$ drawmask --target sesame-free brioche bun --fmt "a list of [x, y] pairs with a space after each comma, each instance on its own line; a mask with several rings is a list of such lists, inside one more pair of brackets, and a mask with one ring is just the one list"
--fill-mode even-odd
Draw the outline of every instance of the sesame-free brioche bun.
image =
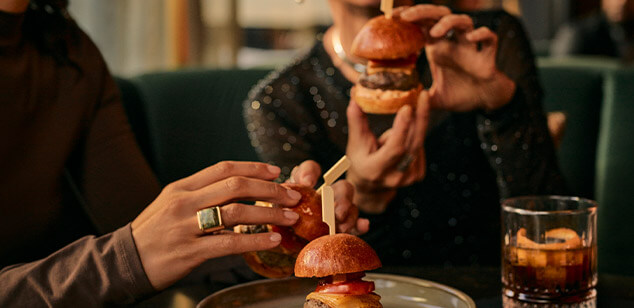
[[320, 237], [311, 242], [302, 249], [299, 254], [296, 261], [294, 270], [297, 277], [324, 277], [337, 274], [342, 274], [359, 272], [376, 269], [382, 266], [379, 258], [374, 250], [363, 240], [353, 235], [343, 234], [328, 235]]
[[414, 109], [416, 109], [418, 97], [423, 88], [420, 83], [417, 87], [406, 91], [402, 90], [374, 89], [367, 88], [357, 83], [351, 90], [351, 96], [363, 111], [370, 114], [395, 114], [403, 105], [410, 105]]
[[389, 19], [382, 15], [373, 18], [364, 25], [354, 39], [351, 50], [353, 55], [366, 59], [379, 60], [389, 60], [405, 58], [420, 51], [425, 44], [423, 32], [418, 25], [401, 20], [398, 16], [393, 16]]

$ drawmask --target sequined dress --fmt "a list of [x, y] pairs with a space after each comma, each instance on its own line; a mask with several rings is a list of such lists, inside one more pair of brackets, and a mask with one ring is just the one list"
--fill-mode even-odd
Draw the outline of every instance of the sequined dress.
[[[384, 264], [400, 265], [407, 264], [455, 266], [499, 265], [500, 245], [500, 221], [499, 200], [504, 197], [532, 194], [561, 194], [567, 192], [561, 176], [541, 105], [542, 93], [530, 45], [519, 20], [504, 12], [497, 11], [472, 14], [476, 26], [487, 26], [497, 33], [499, 38], [498, 67], [517, 83], [517, 90], [511, 101], [500, 109], [490, 113], [479, 111], [460, 113], [432, 111], [426, 144], [427, 172], [423, 180], [411, 186], [401, 188], [384, 213], [379, 215], [364, 215], [371, 220], [371, 231], [362, 237], [374, 247]], [[321, 41], [317, 40], [312, 49], [285, 68], [273, 72], [252, 89], [244, 106], [244, 114], [252, 144], [263, 161], [279, 165], [287, 176], [294, 166], [309, 158], [315, 160], [325, 169], [333, 165], [345, 152], [347, 137], [346, 109], [352, 84], [334, 66]], [[391, 126], [393, 116], [369, 115], [371, 127], [377, 136]], [[428, 88], [432, 82], [428, 64], [423, 52], [417, 64], [423, 85]]]

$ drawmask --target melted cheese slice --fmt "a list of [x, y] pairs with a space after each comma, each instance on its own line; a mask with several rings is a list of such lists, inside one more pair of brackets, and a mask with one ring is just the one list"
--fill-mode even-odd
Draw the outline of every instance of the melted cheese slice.
[[333, 308], [383, 308], [380, 302], [380, 296], [374, 293], [362, 295], [329, 294], [323, 293], [311, 292], [306, 298], [306, 300], [312, 299], [317, 300]]
[[411, 75], [413, 71], [415, 68], [415, 64], [412, 64], [407, 66], [391, 67], [375, 67], [367, 66], [366, 69], [366, 74], [370, 75], [371, 74], [375, 74], [382, 71], [390, 72], [395, 73], [403, 73], [409, 75]]

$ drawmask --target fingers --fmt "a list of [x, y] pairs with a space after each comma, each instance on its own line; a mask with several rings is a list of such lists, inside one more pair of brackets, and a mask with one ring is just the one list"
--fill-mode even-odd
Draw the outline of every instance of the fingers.
[[348, 181], [344, 180], [340, 180], [333, 184], [332, 186], [335, 198], [335, 217], [337, 222], [344, 222], [349, 214], [351, 208], [355, 207], [352, 202], [354, 195], [354, 187]]
[[488, 28], [486, 27], [480, 27], [466, 34], [466, 38], [469, 42], [473, 43], [482, 42], [489, 45], [492, 44], [496, 44], [498, 38], [496, 34]]
[[348, 147], [356, 148], [359, 147], [364, 147], [368, 141], [374, 140], [374, 136], [370, 130], [366, 114], [360, 108], [352, 99], [349, 104], [347, 109], [348, 127]]
[[361, 235], [366, 233], [369, 231], [370, 223], [368, 219], [362, 218], [358, 218], [356, 224], [357, 235]]
[[321, 169], [320, 165], [316, 162], [312, 160], [308, 160], [303, 162], [299, 165], [294, 168], [292, 173], [290, 183], [297, 183], [305, 186], [312, 187], [316, 185], [318, 179], [321, 174]]
[[248, 162], [224, 161], [206, 168], [190, 176], [174, 183], [176, 186], [189, 190], [195, 190], [225, 179], [234, 176], [241, 176], [266, 180], [272, 180], [278, 177], [280, 173], [280, 169], [279, 167], [257, 162]]
[[272, 232], [252, 234], [239, 234], [227, 232], [226, 233], [209, 236], [203, 236], [197, 239], [197, 244], [201, 254], [205, 255], [207, 259], [215, 258], [228, 255], [244, 253], [244, 252], [265, 250], [273, 248], [279, 245], [281, 241], [281, 235], [278, 233]]
[[434, 38], [440, 38], [446, 35], [450, 30], [454, 29], [458, 29], [464, 31], [470, 31], [474, 28], [472, 19], [467, 15], [462, 14], [458, 15], [449, 15], [442, 18], [430, 29], [429, 34]]
[[390, 137], [381, 148], [377, 151], [377, 163], [384, 166], [390, 166], [396, 163], [405, 152], [407, 148], [406, 141], [407, 141], [408, 133], [412, 119], [412, 109], [410, 105], [405, 105], [398, 111], [393, 124]]
[[299, 219], [299, 215], [292, 211], [279, 208], [272, 208], [242, 204], [238, 203], [233, 203], [220, 208], [221, 215], [224, 225], [229, 228], [239, 224], [269, 224], [285, 226], [293, 225]]
[[441, 6], [425, 4], [421, 4], [407, 8], [400, 12], [400, 17], [404, 20], [410, 22], [420, 22], [424, 20], [438, 20], [447, 15], [451, 14], [451, 10], [445, 6]]
[[349, 233], [353, 233], [356, 226], [356, 222], [358, 218], [358, 208], [354, 206], [349, 209], [349, 213], [346, 218], [345, 216], [345, 221], [342, 222], [337, 225], [337, 230], [338, 232]]
[[390, 129], [386, 130], [383, 134], [382, 133], [378, 140], [378, 145], [380, 146], [384, 145], [386, 141], [390, 138], [392, 131], [391, 127]]
[[194, 207], [194, 211], [214, 205], [224, 204], [232, 201], [241, 200], [252, 200], [265, 201], [285, 206], [294, 206], [301, 198], [301, 194], [298, 192], [273, 182], [239, 176], [235, 176], [220, 181], [191, 193], [191, 200], [187, 200]]
[[423, 146], [429, 121], [429, 110], [430, 106], [429, 99], [429, 93], [424, 89], [419, 96], [416, 110], [415, 114], [414, 135], [413, 135], [411, 148], [416, 151]]

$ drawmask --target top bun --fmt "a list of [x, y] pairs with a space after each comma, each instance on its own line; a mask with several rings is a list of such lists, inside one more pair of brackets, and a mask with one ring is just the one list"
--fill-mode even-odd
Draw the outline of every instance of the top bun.
[[298, 277], [323, 277], [338, 274], [342, 274], [360, 272], [375, 269], [382, 266], [380, 261], [375, 251], [364, 241], [358, 237], [352, 235], [340, 233], [342, 234], [329, 235], [323, 236], [312, 241], [301, 250], [297, 258], [295, 265], [295, 275]]
[[353, 55], [363, 58], [373, 60], [391, 60], [405, 58], [419, 52], [424, 46], [424, 35], [420, 28], [415, 24], [401, 20], [399, 16], [392, 16], [391, 20], [381, 15], [373, 18], [364, 25], [353, 41], [352, 50]]

